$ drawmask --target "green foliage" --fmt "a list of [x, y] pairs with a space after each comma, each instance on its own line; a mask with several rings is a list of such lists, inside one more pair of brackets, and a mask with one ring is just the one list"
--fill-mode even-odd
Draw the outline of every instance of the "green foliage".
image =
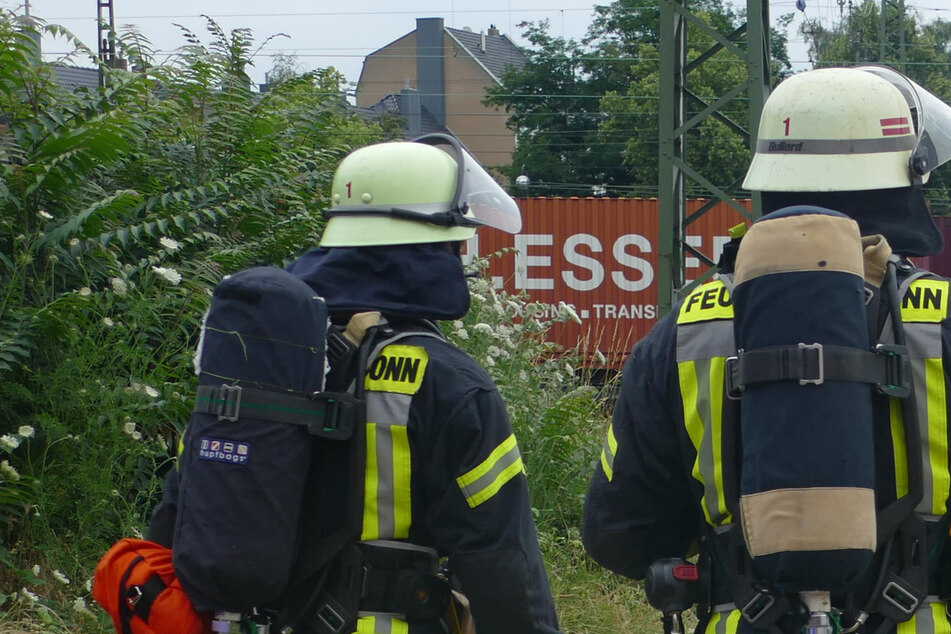
[[211, 289], [223, 275], [257, 263], [281, 264], [317, 242], [333, 167], [352, 147], [382, 139], [382, 130], [354, 118], [345, 107], [341, 75], [330, 68], [290, 79], [265, 95], [251, 91], [246, 70], [254, 55], [251, 34], [243, 28], [227, 33], [208, 19], [209, 44], [183, 28], [185, 45], [173, 61], [158, 65], [146, 39], [132, 29], [117, 37], [121, 56], [131, 61], [132, 71], [103, 68], [105, 89], [69, 93], [58, 85], [49, 66], [38, 61], [30, 33], [53, 33], [73, 41], [62, 28], [0, 12], [0, 335], [0, 589], [0, 624], [26, 617], [46, 631], [102, 631], [102, 620], [85, 609], [92, 566], [113, 540], [139, 533], [160, 492], [160, 476], [171, 466], [171, 445], [191, 409], [186, 399], [195, 386], [190, 366], [200, 317], [206, 309]]
[[[184, 46], [174, 61], [158, 64], [146, 38], [133, 29], [118, 35], [121, 56], [131, 61], [131, 71], [104, 68], [105, 88], [68, 94], [54, 82], [49, 68], [34, 58], [31, 40], [11, 13], [0, 13], [0, 366], [0, 625], [26, 631], [100, 633], [112, 628], [102, 611], [91, 608], [89, 583], [96, 560], [118, 537], [141, 535], [173, 460], [174, 444], [188, 416], [195, 383], [191, 367], [199, 321], [208, 304], [210, 291], [223, 275], [254, 264], [280, 264], [312, 246], [319, 234], [333, 167], [351, 147], [386, 138], [390, 132], [353, 118], [344, 106], [340, 74], [330, 68], [288, 78], [263, 95], [250, 90], [247, 69], [253, 58], [251, 34], [242, 28], [226, 34], [209, 19], [210, 44], [183, 28]], [[473, 311], [463, 320], [446, 325], [447, 333], [487, 367], [506, 398], [523, 451], [544, 550], [556, 565], [550, 572], [554, 586], [574, 594], [577, 583], [597, 580], [579, 601], [559, 598], [559, 608], [576, 632], [627, 630], [633, 589], [604, 574], [585, 557], [578, 538], [583, 495], [604, 434], [606, 409], [600, 393], [585, 386], [567, 351], [555, 350], [544, 334], [560, 322], [534, 318], [535, 307], [523, 297], [496, 292], [481, 278], [473, 283]], [[591, 602], [611, 604], [610, 614], [591, 621]], [[68, 36], [62, 29], [36, 21], [29, 28]], [[577, 318], [564, 306], [560, 320]]]
[[[809, 43], [809, 55], [817, 67], [848, 65], [864, 63], [883, 63], [901, 71], [946, 103], [951, 103], [951, 22], [940, 19], [926, 23], [912, 7], [906, 7], [904, 17], [899, 21], [898, 5], [886, 3], [885, 39], [883, 47], [881, 3], [871, 0], [864, 0], [854, 7], [843, 20], [828, 29], [816, 20], [805, 21], [799, 29]], [[944, 167], [932, 173], [924, 192], [935, 214], [951, 214], [951, 169]]]
[[[524, 171], [532, 180], [530, 195], [629, 195], [652, 196], [657, 194], [660, 49], [660, 3], [656, 0], [615, 0], [612, 4], [596, 7], [595, 18], [583, 43], [549, 36], [547, 22], [520, 24], [532, 46], [526, 53], [530, 61], [522, 68], [505, 73], [500, 87], [489, 89], [488, 103], [506, 108], [518, 141], [511, 166], [505, 174], [512, 179]], [[724, 188], [737, 181], [750, 162], [747, 142], [726, 122], [710, 117], [688, 133], [687, 145], [693, 167], [708, 180]], [[720, 50], [686, 77], [686, 88], [697, 97], [690, 100], [683, 117], [686, 122], [746, 80], [746, 65], [729, 50]], [[691, 13], [725, 38], [745, 20], [719, 0], [691, 3]], [[715, 43], [713, 38], [694, 24], [687, 23], [687, 61], [697, 59]], [[790, 69], [785, 36], [773, 30], [770, 35], [774, 75], [779, 78]], [[733, 123], [744, 129], [749, 126], [746, 93], [741, 91], [721, 112]], [[745, 35], [736, 42], [741, 48], [746, 46]]]

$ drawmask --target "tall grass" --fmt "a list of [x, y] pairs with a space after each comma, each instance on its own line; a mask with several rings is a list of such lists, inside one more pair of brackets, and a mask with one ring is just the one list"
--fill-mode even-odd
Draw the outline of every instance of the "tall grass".
[[[189, 414], [195, 381], [190, 369], [199, 323], [214, 285], [224, 275], [254, 264], [280, 264], [316, 243], [333, 166], [350, 148], [387, 137], [381, 127], [352, 118], [342, 106], [341, 77], [330, 69], [291, 80], [263, 96], [249, 92], [245, 72], [253, 47], [248, 31], [225, 33], [209, 20], [210, 43], [187, 31], [181, 56], [167, 65], [157, 65], [145, 39], [133, 31], [119, 36], [123, 55], [135, 61], [136, 72], [107, 69], [107, 89], [65, 94], [35, 55], [30, 32], [66, 33], [58, 27], [0, 12], [0, 257], [0, 630], [91, 634], [112, 631], [107, 616], [90, 602], [90, 580], [98, 557], [118, 538], [144, 534], [150, 510], [159, 499], [162, 476], [173, 465], [174, 445]], [[539, 321], [528, 299], [500, 292], [478, 277], [472, 284], [473, 308], [464, 320], [445, 324], [446, 335], [488, 368], [506, 400], [526, 462], [535, 515], [559, 613], [567, 632], [653, 631], [653, 622], [632, 585], [601, 570], [584, 555], [578, 535], [587, 480], [595, 464], [610, 406], [567, 351], [555, 350], [546, 334], [561, 321]], [[575, 318], [566, 306], [559, 320]]]

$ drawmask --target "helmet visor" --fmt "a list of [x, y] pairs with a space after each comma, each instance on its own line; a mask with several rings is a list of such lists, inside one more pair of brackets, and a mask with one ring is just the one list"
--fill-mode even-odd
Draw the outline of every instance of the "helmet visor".
[[447, 135], [433, 134], [415, 139], [414, 141], [434, 146], [444, 151], [455, 159], [459, 167], [459, 178], [457, 184], [457, 190], [453, 207], [462, 216], [457, 218], [462, 225], [485, 225], [510, 233], [517, 233], [522, 228], [522, 221], [518, 205], [502, 188], [489, 173], [485, 171], [474, 157], [454, 138]]
[[873, 73], [887, 80], [899, 90], [905, 98], [912, 113], [918, 139], [918, 144], [912, 156], [912, 170], [919, 175], [923, 176], [951, 159], [951, 108], [940, 99], [912, 80], [895, 70], [882, 66], [860, 66], [860, 70]]

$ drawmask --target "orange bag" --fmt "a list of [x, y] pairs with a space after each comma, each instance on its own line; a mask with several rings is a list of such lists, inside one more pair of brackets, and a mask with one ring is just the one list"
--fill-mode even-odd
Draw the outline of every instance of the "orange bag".
[[117, 633], [124, 634], [206, 634], [211, 632], [210, 623], [211, 615], [197, 613], [174, 573], [171, 550], [153, 542], [136, 539], [122, 539], [111, 547], [98, 562], [94, 575], [92, 593], [94, 598], [110, 615]]

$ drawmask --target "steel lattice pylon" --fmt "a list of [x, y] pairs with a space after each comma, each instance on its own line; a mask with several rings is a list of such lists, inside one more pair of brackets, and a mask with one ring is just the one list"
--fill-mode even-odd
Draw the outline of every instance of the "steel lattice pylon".
[[[754, 195], [752, 214], [735, 200], [734, 193], [740, 189], [741, 180], [722, 188], [711, 182], [690, 165], [686, 135], [708, 117], [715, 117], [744, 139], [752, 151], [755, 145], [757, 129], [762, 106], [770, 90], [769, 17], [768, 0], [747, 0], [747, 22], [729, 34], [719, 33], [691, 12], [687, 0], [660, 0], [661, 11], [660, 60], [659, 163], [659, 234], [657, 279], [658, 285], [658, 305], [661, 316], [669, 312], [678, 294], [712, 276], [714, 267], [686, 288], [684, 273], [686, 256], [692, 256], [713, 267], [712, 259], [686, 243], [684, 229], [720, 201], [731, 203], [745, 218], [752, 219], [759, 215], [760, 203], [758, 195]], [[704, 99], [690, 91], [690, 74], [724, 48], [746, 62], [747, 79], [715, 100]], [[687, 60], [687, 28], [700, 30], [714, 40], [715, 44], [692, 60]], [[685, 177], [707, 192], [710, 202], [691, 214], [686, 213]], [[749, 100], [749, 119], [745, 128], [721, 112], [724, 106], [745, 95]], [[699, 105], [698, 113], [685, 121], [687, 100]]]

